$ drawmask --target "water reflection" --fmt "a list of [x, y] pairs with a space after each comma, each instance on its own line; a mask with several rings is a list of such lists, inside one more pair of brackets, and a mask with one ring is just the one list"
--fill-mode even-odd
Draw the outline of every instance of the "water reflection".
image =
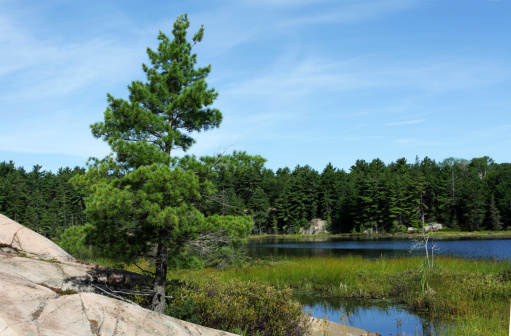
[[384, 336], [393, 335], [417, 335], [434, 336], [446, 331], [446, 324], [439, 321], [431, 321], [406, 310], [404, 306], [399, 305], [387, 300], [364, 300], [364, 301], [352, 299], [327, 297], [319, 293], [303, 292], [296, 292], [294, 296], [296, 300], [302, 304], [312, 312], [312, 316], [322, 318], [326, 318], [331, 321], [379, 333]]
[[[295, 241], [272, 239], [251, 240], [246, 246], [248, 254], [252, 257], [268, 257], [275, 256], [284, 257], [307, 256], [313, 257], [336, 256], [354, 254], [377, 259], [383, 255], [389, 257], [396, 256], [423, 255], [423, 250], [410, 251], [413, 244], [413, 240], [401, 239], [355, 240], [345, 240], [337, 238], [321, 237], [312, 237], [304, 241]], [[435, 254], [438, 255], [468, 258], [501, 259], [511, 259], [511, 239], [502, 240], [445, 240], [431, 241], [436, 245]]]

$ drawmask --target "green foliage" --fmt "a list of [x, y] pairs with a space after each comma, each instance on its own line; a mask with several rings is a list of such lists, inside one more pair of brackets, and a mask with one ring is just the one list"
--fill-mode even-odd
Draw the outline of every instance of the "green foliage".
[[[74, 179], [74, 183], [87, 191], [86, 204], [86, 213], [94, 228], [87, 232], [87, 240], [102, 245], [111, 257], [131, 261], [145, 254], [152, 248], [156, 247], [152, 310], [162, 313], [165, 305], [165, 284], [169, 255], [181, 255], [186, 252], [187, 243], [194, 240], [203, 232], [223, 225], [234, 241], [242, 240], [250, 221], [238, 221], [231, 218], [206, 217], [201, 210], [203, 199], [214, 194], [212, 160], [206, 159], [201, 161], [189, 156], [178, 160], [171, 155], [174, 149], [185, 151], [191, 147], [195, 141], [190, 135], [194, 132], [205, 131], [219, 126], [222, 119], [220, 111], [211, 106], [218, 95], [214, 89], [208, 88], [206, 79], [211, 70], [211, 66], [197, 67], [197, 55], [192, 53], [193, 46], [202, 40], [204, 30], [202, 26], [190, 43], [185, 36], [190, 25], [186, 14], [178, 17], [173, 26], [172, 39], [160, 31], [158, 38], [160, 42], [156, 51], [147, 48], [150, 65], [141, 64], [147, 81], [133, 81], [128, 87], [130, 99], [115, 98], [107, 93], [108, 106], [104, 114], [104, 121], [91, 125], [93, 135], [107, 142], [114, 153], [102, 160], [92, 159], [85, 174]], [[195, 258], [181, 258], [181, 262], [199, 266]]]
[[[94, 224], [94, 230], [89, 232], [89, 241], [107, 246], [111, 255], [115, 256], [121, 254], [127, 261], [148, 251], [149, 244], [165, 244], [178, 253], [182, 245], [181, 240], [191, 238], [201, 227], [204, 221], [204, 215], [192, 206], [193, 202], [200, 199], [199, 189], [201, 185], [199, 178], [191, 171], [185, 171], [179, 167], [172, 168], [168, 166], [154, 164], [150, 166], [144, 166], [126, 172], [118, 177], [108, 174], [108, 168], [117, 166], [112, 160], [106, 160], [95, 166], [90, 166], [86, 175], [80, 177], [76, 182], [88, 188], [91, 194], [86, 200], [87, 207], [86, 212], [89, 218]], [[208, 183], [202, 183], [203, 190], [207, 191]]]
[[493, 194], [492, 194], [488, 208], [486, 219], [486, 225], [487, 229], [492, 230], [502, 230], [503, 228], [500, 213], [496, 205], [495, 200]]
[[199, 290], [200, 286], [192, 282], [188, 283], [174, 279], [167, 282], [167, 292], [172, 298], [167, 304], [165, 308], [165, 314], [169, 315], [176, 318], [198, 324], [201, 324], [201, 317], [196, 308], [196, 302], [194, 297], [188, 294], [193, 293]]
[[[146, 49], [151, 65], [141, 65], [148, 82], [134, 81], [128, 87], [130, 93], [129, 100], [117, 99], [108, 94], [109, 106], [105, 113], [105, 121], [91, 125], [93, 135], [106, 141], [117, 155], [119, 161], [131, 167], [138, 167], [154, 163], [167, 164], [171, 162], [170, 154], [173, 149], [179, 148], [185, 151], [195, 142], [189, 133], [218, 127], [222, 119], [221, 111], [210, 107], [218, 95], [214, 89], [209, 89], [206, 80], [211, 70], [211, 66], [196, 68], [197, 55], [192, 53], [192, 44], [185, 38], [190, 24], [186, 14], [178, 17], [173, 26], [173, 40], [160, 31], [158, 38], [160, 42], [157, 50]], [[194, 43], [201, 42], [205, 30], [201, 27], [192, 39]]]
[[288, 229], [289, 233], [297, 233], [304, 223], [308, 223], [311, 219], [315, 218], [319, 215], [318, 211], [319, 201], [318, 190], [320, 179], [319, 174], [309, 166], [301, 167], [297, 166], [290, 175], [284, 187], [281, 195], [276, 201], [276, 213], [282, 227], [285, 225]]
[[[214, 215], [250, 216], [254, 223], [253, 234], [294, 233], [315, 217], [330, 218], [329, 226], [331, 233], [343, 233], [368, 230], [383, 232], [405, 232], [408, 227], [421, 227], [423, 213], [425, 223], [437, 222], [444, 224], [447, 230], [477, 231], [486, 229], [501, 230], [511, 226], [511, 163], [496, 164], [488, 156], [469, 160], [449, 158], [437, 163], [427, 157], [412, 164], [401, 158], [387, 165], [377, 159], [370, 162], [358, 160], [348, 173], [327, 165], [321, 174], [309, 167], [283, 168], [273, 171], [264, 167], [265, 160], [259, 156], [236, 151], [229, 155], [200, 158], [186, 156], [178, 160], [170, 158], [170, 167], [194, 172], [199, 184], [199, 196], [186, 200], [206, 217]], [[0, 166], [0, 212], [46, 236], [53, 238], [59, 235], [68, 227], [85, 224], [83, 197], [89, 194], [88, 189], [75, 190], [68, 181], [73, 176], [83, 174], [83, 169], [62, 168], [55, 174], [42, 171], [38, 165], [29, 173], [11, 163], [2, 162]], [[101, 173], [104, 178], [118, 177], [131, 170], [126, 163], [116, 162]], [[145, 178], [145, 174], [138, 174], [139, 179]]]
[[73, 226], [66, 229], [56, 240], [56, 242], [59, 246], [72, 255], [82, 260], [87, 259], [92, 257], [92, 253], [90, 248], [90, 244], [86, 242], [87, 237], [87, 233], [94, 229], [91, 224], [87, 223], [86, 225], [78, 226]]
[[[176, 253], [180, 251], [185, 241], [193, 237], [204, 222], [204, 215], [193, 205], [214, 190], [212, 184], [198, 176], [195, 171], [181, 167], [180, 162], [171, 157], [171, 151], [176, 148], [186, 150], [195, 142], [190, 136], [191, 132], [218, 127], [222, 118], [219, 110], [209, 107], [217, 96], [215, 89], [208, 89], [205, 79], [211, 70], [210, 66], [195, 69], [197, 55], [191, 53], [192, 44], [185, 39], [189, 24], [187, 16], [182, 14], [175, 22], [173, 31], [174, 39], [170, 39], [160, 31], [158, 38], [160, 44], [157, 51], [147, 50], [151, 66], [142, 65], [148, 82], [134, 81], [128, 88], [130, 93], [129, 100], [117, 99], [108, 94], [109, 106], [105, 113], [105, 120], [91, 125], [94, 136], [107, 142], [116, 154], [101, 160], [95, 159], [89, 166], [86, 174], [75, 179], [75, 183], [88, 191], [86, 214], [94, 224], [95, 231], [90, 233], [92, 240], [99, 244], [105, 244], [112, 255], [122, 255], [127, 261], [143, 253], [152, 245], [162, 245]], [[193, 43], [201, 42], [203, 34], [203, 27], [193, 37]], [[184, 164], [188, 167], [198, 165], [198, 161], [191, 158]]]
[[77, 167], [73, 169], [67, 168], [60, 168], [56, 174], [41, 170], [41, 166], [35, 165], [31, 172], [26, 172], [23, 167], [16, 168], [12, 161], [8, 163], [0, 161], [0, 213], [49, 238], [55, 238], [67, 228], [74, 225], [82, 225], [85, 221], [85, 216], [83, 212], [83, 196], [81, 190], [75, 190], [69, 182], [72, 177], [83, 173], [84, 169]]
[[70, 289], [66, 289], [64, 290], [58, 290], [57, 293], [58, 294], [62, 296], [63, 295], [69, 295], [78, 294], [79, 292], [75, 290]]
[[182, 251], [181, 253], [170, 255], [168, 263], [169, 267], [176, 269], [192, 269], [199, 270], [204, 268], [204, 261], [200, 259], [196, 256], [191, 255], [185, 251]]
[[236, 247], [238, 247], [246, 242], [248, 234], [252, 228], [253, 224], [252, 219], [248, 216], [227, 216], [213, 215], [206, 217], [204, 225], [202, 230], [208, 232], [216, 232], [221, 231], [230, 238], [232, 244]]
[[216, 279], [211, 279], [201, 285], [188, 285], [170, 290], [174, 299], [167, 305], [166, 312], [175, 317], [185, 319], [209, 327], [229, 331], [244, 331], [246, 335], [266, 335], [270, 336], [289, 335], [306, 335], [308, 328], [308, 321], [303, 314], [303, 307], [291, 300], [291, 289], [278, 290], [273, 287], [252, 281], [246, 282], [235, 280], [223, 283]]

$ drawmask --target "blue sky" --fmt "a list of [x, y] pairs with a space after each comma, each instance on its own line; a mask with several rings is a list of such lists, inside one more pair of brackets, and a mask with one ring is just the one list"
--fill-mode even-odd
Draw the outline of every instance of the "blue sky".
[[102, 157], [109, 153], [109, 148], [91, 135], [89, 125], [104, 118], [107, 91], [117, 97], [128, 97], [127, 86], [134, 79], [144, 79], [141, 64], [147, 62], [146, 47], [156, 48], [158, 29], [170, 35], [172, 24], [180, 13], [188, 13], [191, 24], [190, 36], [203, 24], [205, 28], [204, 41], [195, 47], [200, 65], [213, 64], [208, 83], [221, 94], [214, 105], [223, 112], [224, 120], [219, 129], [196, 135], [197, 143], [188, 153], [200, 155], [212, 155], [223, 151], [242, 150], [265, 157], [269, 168], [290, 167], [307, 164], [321, 172], [328, 162], [347, 171], [359, 158], [369, 161], [378, 157], [387, 164], [403, 156], [410, 161], [427, 156], [438, 161], [451, 157], [470, 159], [488, 155], [498, 162], [510, 162], [511, 144], [511, 1], [462, 0], [306, 0], [102, 1], [42, 1], [0, 0], [0, 161], [11, 160], [29, 170], [37, 163], [54, 172], [61, 166], [84, 166], [88, 156]]

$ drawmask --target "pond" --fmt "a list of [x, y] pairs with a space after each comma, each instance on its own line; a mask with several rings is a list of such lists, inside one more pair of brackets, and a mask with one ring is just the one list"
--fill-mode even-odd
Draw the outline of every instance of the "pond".
[[[283, 257], [290, 256], [321, 256], [355, 254], [373, 258], [398, 256], [423, 255], [424, 250], [415, 250], [410, 253], [414, 240], [402, 239], [353, 240], [325, 237], [318, 238], [313, 241], [293, 241], [278, 239], [266, 239], [252, 240], [246, 246], [249, 256], [257, 258], [276, 256]], [[511, 239], [493, 240], [435, 240], [431, 238], [429, 243], [435, 245], [434, 254], [439, 255], [469, 258], [500, 259], [511, 259]]]
[[448, 324], [440, 321], [432, 321], [411, 312], [407, 310], [405, 306], [397, 304], [387, 300], [362, 300], [339, 298], [334, 298], [322, 295], [321, 293], [307, 292], [296, 292], [294, 298], [308, 309], [314, 317], [323, 318], [333, 322], [339, 323], [379, 333], [384, 336], [395, 335], [418, 335], [431, 336], [438, 335], [447, 328]]
[[[448, 323], [441, 321], [431, 321], [408, 310], [403, 306], [387, 300], [365, 301], [324, 296], [320, 293], [303, 292], [295, 294], [295, 299], [302, 304], [312, 312], [312, 316], [322, 318], [328, 316], [328, 320], [339, 323], [342, 316], [345, 315], [344, 324], [379, 333], [384, 336], [395, 335], [418, 335], [434, 336], [439, 334], [448, 327]], [[371, 258], [417, 255], [424, 255], [424, 250], [409, 251], [413, 247], [414, 240], [396, 239], [352, 240], [327, 237], [312, 237], [309, 241], [301, 240], [277, 239], [273, 238], [253, 240], [246, 246], [249, 256], [257, 258], [308, 256], [312, 257], [333, 256], [340, 256], [349, 254], [360, 255]], [[466, 258], [505, 259], [511, 260], [511, 239], [493, 240], [429, 240], [435, 245], [434, 254]]]

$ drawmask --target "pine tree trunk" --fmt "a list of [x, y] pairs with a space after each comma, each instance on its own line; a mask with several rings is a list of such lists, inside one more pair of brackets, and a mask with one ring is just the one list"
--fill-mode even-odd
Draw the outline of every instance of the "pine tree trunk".
[[153, 293], [151, 309], [156, 312], [163, 314], [165, 309], [166, 284], [167, 268], [167, 264], [166, 264], [168, 252], [167, 246], [161, 243], [157, 245], [156, 266], [155, 278], [153, 288]]

